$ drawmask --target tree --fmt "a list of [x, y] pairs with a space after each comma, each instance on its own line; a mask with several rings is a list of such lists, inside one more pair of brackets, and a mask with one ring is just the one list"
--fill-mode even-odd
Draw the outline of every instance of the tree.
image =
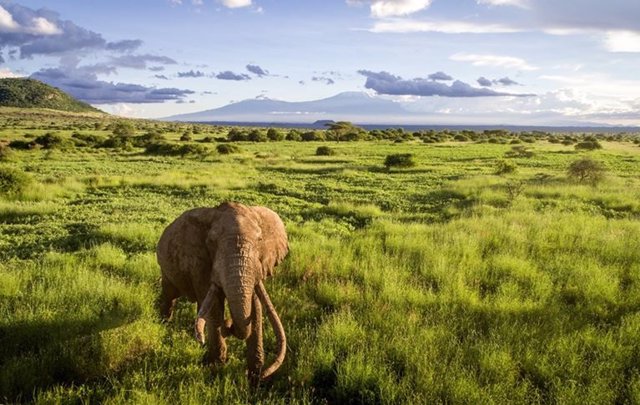
[[340, 141], [351, 140], [355, 140], [360, 139], [365, 131], [361, 128], [356, 126], [350, 122], [344, 121], [339, 121], [325, 124], [328, 128], [327, 140], [332, 140]]
[[284, 140], [285, 137], [283, 133], [274, 128], [269, 128], [267, 132], [267, 138], [271, 141], [280, 141]]
[[124, 121], [119, 121], [113, 124], [112, 131], [113, 135], [118, 136], [131, 136], [135, 134], [135, 128], [131, 122], [122, 120]]
[[569, 177], [574, 179], [581, 183], [587, 183], [595, 185], [603, 179], [605, 174], [605, 168], [601, 163], [588, 158], [583, 158], [570, 164], [567, 171]]
[[261, 131], [257, 129], [253, 129], [248, 135], [248, 140], [254, 142], [267, 142], [268, 139], [266, 134]]

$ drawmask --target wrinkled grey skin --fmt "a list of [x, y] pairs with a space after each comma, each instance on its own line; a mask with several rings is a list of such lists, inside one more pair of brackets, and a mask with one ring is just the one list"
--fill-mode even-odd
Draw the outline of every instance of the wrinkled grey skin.
[[[215, 363], [224, 363], [226, 359], [226, 348], [225, 337], [232, 335], [247, 342], [247, 359], [249, 380], [252, 385], [274, 373], [284, 360], [286, 339], [282, 325], [262, 282], [285, 257], [288, 252], [288, 242], [284, 225], [276, 213], [265, 207], [251, 207], [236, 203], [224, 203], [215, 208], [197, 208], [185, 212], [166, 228], [161, 237], [157, 249], [157, 257], [162, 273], [162, 291], [160, 301], [160, 311], [163, 319], [169, 320], [172, 315], [176, 299], [183, 296], [198, 304], [198, 319], [195, 326], [197, 339], [204, 343], [204, 330], [206, 324], [209, 360]], [[279, 351], [272, 366], [263, 371], [264, 359], [262, 332], [262, 309], [263, 305], [275, 332]], [[224, 320], [224, 302], [226, 298], [231, 316], [230, 320]]]

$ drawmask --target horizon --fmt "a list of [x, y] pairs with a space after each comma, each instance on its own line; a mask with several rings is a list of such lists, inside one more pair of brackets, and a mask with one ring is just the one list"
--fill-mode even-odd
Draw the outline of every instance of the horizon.
[[101, 3], [88, 5], [62, 0], [53, 5], [44, 0], [0, 1], [0, 77], [32, 77], [59, 88], [107, 112], [136, 118], [160, 118], [220, 108], [242, 100], [265, 99], [301, 102], [320, 100], [346, 92], [363, 92], [376, 99], [393, 102], [411, 113], [397, 118], [398, 125], [407, 120], [407, 125], [604, 126], [640, 126], [640, 81], [634, 73], [640, 59], [640, 23], [633, 17], [640, 14], [640, 3], [624, 0], [615, 0], [603, 5], [593, 0], [573, 0], [557, 4], [548, 0], [467, 0], [453, 4], [440, 0], [349, 0], [326, 3], [265, 0], [179, 0]]

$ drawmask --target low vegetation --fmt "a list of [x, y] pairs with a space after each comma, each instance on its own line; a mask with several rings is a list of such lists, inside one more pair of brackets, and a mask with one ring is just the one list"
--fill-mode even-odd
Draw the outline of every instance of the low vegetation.
[[[302, 141], [304, 131], [277, 129], [287, 140], [278, 140], [265, 129], [237, 128], [242, 135], [258, 129], [267, 141], [242, 141], [242, 149], [227, 155], [229, 127], [135, 120], [133, 134], [114, 135], [115, 119], [8, 109], [0, 115], [0, 145], [28, 144], [28, 148], [6, 146], [12, 155], [0, 165], [0, 403], [251, 403], [272, 404], [537, 403], [634, 404], [640, 397], [640, 151], [633, 134], [595, 135], [603, 149], [577, 151], [574, 146], [585, 139], [581, 134], [511, 133], [504, 131], [360, 131], [344, 124], [318, 131], [326, 140]], [[203, 363], [204, 349], [193, 340], [194, 305], [180, 301], [173, 322], [162, 324], [157, 315], [159, 271], [154, 249], [162, 229], [182, 212], [195, 206], [212, 206], [227, 200], [270, 206], [285, 220], [292, 252], [266, 284], [287, 332], [287, 360], [274, 378], [252, 393], [245, 382], [244, 343], [229, 338], [229, 363], [215, 371]], [[407, 170], [383, 170], [382, 165], [389, 156], [411, 156], [414, 167]], [[47, 149], [35, 140], [50, 132], [67, 147]], [[497, 162], [516, 163], [518, 170], [497, 174]], [[276, 338], [266, 328], [266, 353], [273, 353]], [[327, 146], [338, 154], [333, 157], [316, 156], [318, 148]], [[193, 140], [179, 141], [188, 130]], [[118, 147], [104, 146], [110, 138]]]

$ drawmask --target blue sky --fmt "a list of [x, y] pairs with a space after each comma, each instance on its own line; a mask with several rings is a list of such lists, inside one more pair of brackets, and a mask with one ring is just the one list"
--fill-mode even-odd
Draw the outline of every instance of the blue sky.
[[109, 112], [137, 117], [159, 117], [220, 107], [232, 101], [262, 97], [291, 101], [302, 101], [328, 97], [344, 91], [361, 91], [401, 103], [408, 109], [424, 114], [424, 123], [465, 124], [525, 124], [554, 125], [588, 123], [640, 125], [640, 0], [629, 0], [349, 0], [303, 1], [281, 0], [173, 0], [97, 1], [69, 0], [0, 0], [0, 76], [31, 76], [57, 86]]

